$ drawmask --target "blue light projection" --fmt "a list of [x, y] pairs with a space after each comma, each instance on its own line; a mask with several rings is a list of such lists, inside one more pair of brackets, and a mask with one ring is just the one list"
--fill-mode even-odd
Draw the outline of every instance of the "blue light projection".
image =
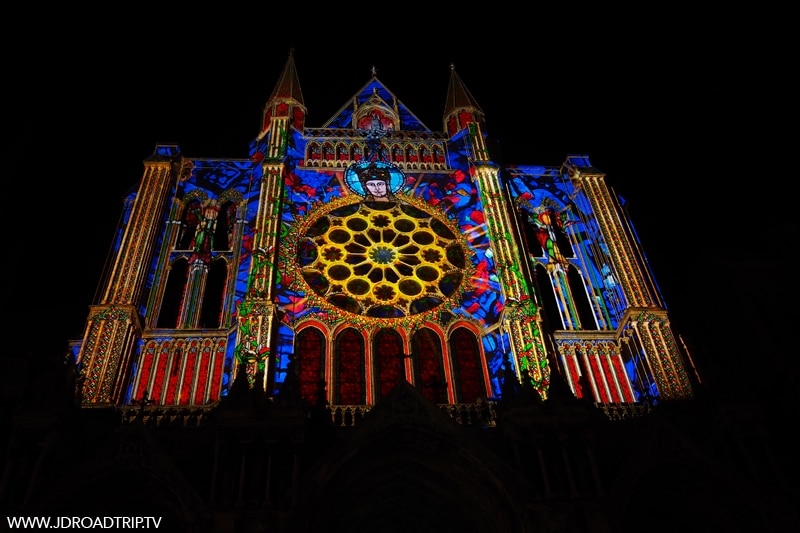
[[[625, 296], [613, 272], [611, 257], [586, 195], [582, 190], [575, 188], [566, 176], [561, 174], [558, 169], [539, 167], [513, 167], [506, 170], [507, 182], [515, 203], [521, 214], [534, 227], [541, 226], [540, 215], [549, 208], [563, 218], [559, 222], [572, 237], [572, 245], [576, 248], [574, 256], [568, 260], [577, 266], [587, 281], [592, 295], [602, 312], [602, 316], [598, 317], [598, 325], [604, 329], [616, 329], [624, 315], [626, 303]], [[535, 263], [552, 266], [553, 257], [536, 258]]]

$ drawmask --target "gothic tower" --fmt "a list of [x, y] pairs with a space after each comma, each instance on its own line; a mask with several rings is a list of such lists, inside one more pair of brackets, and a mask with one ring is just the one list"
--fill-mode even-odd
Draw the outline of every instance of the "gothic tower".
[[490, 152], [483, 111], [452, 66], [441, 131], [427, 127], [373, 74], [364, 86], [320, 127], [305, 127], [306, 109], [292, 53], [264, 109], [262, 125], [250, 148], [250, 159], [206, 159], [184, 155], [178, 146], [160, 145], [146, 161], [142, 181], [126, 202], [124, 222], [115, 244], [115, 259], [100, 300], [92, 308], [82, 340], [73, 344], [81, 372], [82, 405], [126, 405], [142, 401], [175, 406], [209, 405], [226, 396], [238, 376], [272, 397], [294, 394], [311, 407], [319, 402], [366, 411], [400, 382], [409, 382], [433, 403], [455, 405], [497, 400], [520, 384], [531, 386], [546, 400], [552, 379], [564, 379], [573, 395], [602, 405], [629, 406], [692, 397], [691, 360], [670, 325], [668, 314], [631, 225], [604, 176], [585, 155], [569, 155], [559, 167], [500, 165]]

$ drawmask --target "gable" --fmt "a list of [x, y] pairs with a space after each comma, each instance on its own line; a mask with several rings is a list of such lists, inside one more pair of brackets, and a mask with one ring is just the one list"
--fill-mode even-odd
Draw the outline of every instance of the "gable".
[[381, 129], [390, 130], [421, 131], [432, 131], [421, 122], [397, 97], [376, 78], [372, 78], [321, 127], [326, 128], [359, 129], [371, 129], [380, 124]]

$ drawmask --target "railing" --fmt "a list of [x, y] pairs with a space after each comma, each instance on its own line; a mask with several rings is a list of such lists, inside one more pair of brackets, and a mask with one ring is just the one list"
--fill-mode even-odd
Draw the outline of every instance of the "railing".
[[[170, 406], [148, 405], [123, 406], [119, 408], [123, 424], [129, 424], [135, 422], [155, 426], [167, 426], [198, 427], [206, 421], [216, 405], [186, 407]], [[437, 404], [438, 408], [448, 415], [453, 421], [463, 426], [486, 427], [496, 427], [497, 416], [495, 402], [484, 401], [476, 403]], [[647, 415], [653, 410], [651, 404], [644, 402], [635, 403], [597, 403], [593, 404], [610, 420], [615, 421], [631, 419]], [[334, 427], [357, 427], [373, 406], [369, 405], [332, 405], [327, 407]]]
[[[458, 424], [466, 426], [495, 427], [496, 423], [495, 403], [486, 401], [477, 403], [443, 404], [436, 405]], [[356, 427], [373, 406], [370, 405], [331, 405], [329, 408], [333, 425], [337, 427]]]
[[[118, 408], [123, 424], [138, 423], [151, 426], [164, 426], [199, 427], [208, 419], [216, 404], [205, 406], [162, 406], [149, 403], [145, 405], [135, 405], [123, 406]], [[458, 424], [466, 426], [487, 427], [496, 427], [496, 417], [495, 403], [487, 401], [476, 403], [444, 404], [436, 405]], [[332, 405], [327, 407], [334, 427], [355, 427], [359, 425], [367, 413], [372, 409], [373, 405]], [[280, 405], [273, 405], [277, 409]]]
[[187, 407], [168, 407], [152, 405], [144, 406], [124, 406], [119, 408], [121, 415], [123, 424], [129, 424], [135, 422], [150, 426], [166, 426], [197, 427], [201, 426], [208, 417], [213, 407], [209, 406]]
[[495, 427], [497, 419], [494, 402], [483, 401], [478, 403], [440, 404], [439, 407], [449, 415], [454, 420], [461, 425], [470, 426], [491, 427]]
[[330, 405], [329, 409], [333, 425], [339, 427], [353, 427], [359, 424], [365, 415], [371, 410], [372, 406], [368, 405]]
[[632, 419], [649, 414], [651, 410], [651, 405], [647, 403], [638, 402], [640, 403], [595, 403], [596, 406], [605, 414], [607, 418], [613, 421]]

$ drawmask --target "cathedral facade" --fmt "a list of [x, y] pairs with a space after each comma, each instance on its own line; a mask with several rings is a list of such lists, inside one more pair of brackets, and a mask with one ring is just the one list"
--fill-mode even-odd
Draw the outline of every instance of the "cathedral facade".
[[457, 405], [501, 398], [505, 380], [527, 383], [545, 400], [554, 371], [563, 377], [575, 396], [604, 404], [631, 405], [692, 397], [690, 362], [670, 324], [662, 299], [632, 231], [604, 177], [583, 154], [568, 156], [560, 167], [498, 165], [489, 153], [483, 112], [453, 68], [441, 129], [428, 129], [375, 75], [321, 127], [305, 126], [306, 107], [291, 56], [264, 110], [262, 126], [245, 161], [189, 158], [174, 145], [160, 145], [146, 162], [142, 182], [126, 203], [125, 223], [115, 244], [116, 259], [75, 353], [83, 379], [81, 403], [85, 405], [128, 405], [146, 399], [159, 405], [204, 406], [224, 398], [240, 373], [270, 397], [292, 393], [308, 404], [322, 402], [364, 412], [401, 381], [408, 381], [433, 403]]
[[[80, 338], [69, 343], [70, 397], [59, 420], [26, 430], [17, 425], [10, 441], [9, 459], [0, 493], [11, 510], [46, 515], [159, 515], [179, 530], [196, 531], [478, 531], [628, 531], [677, 527], [684, 521], [730, 531], [767, 524], [770, 518], [749, 513], [736, 484], [726, 485], [729, 457], [711, 457], [694, 432], [703, 406], [693, 359], [676, 331], [633, 229], [604, 173], [585, 154], [567, 155], [560, 166], [510, 165], [496, 160], [483, 111], [452, 66], [442, 124], [429, 129], [372, 72], [372, 77], [322, 125], [306, 125], [306, 106], [292, 52], [270, 96], [247, 159], [213, 159], [185, 155], [177, 145], [157, 145], [137, 186], [125, 200], [123, 221], [113, 243], [114, 257]], [[58, 446], [40, 455], [23, 453], [27, 442], [40, 442], [56, 428]]]

